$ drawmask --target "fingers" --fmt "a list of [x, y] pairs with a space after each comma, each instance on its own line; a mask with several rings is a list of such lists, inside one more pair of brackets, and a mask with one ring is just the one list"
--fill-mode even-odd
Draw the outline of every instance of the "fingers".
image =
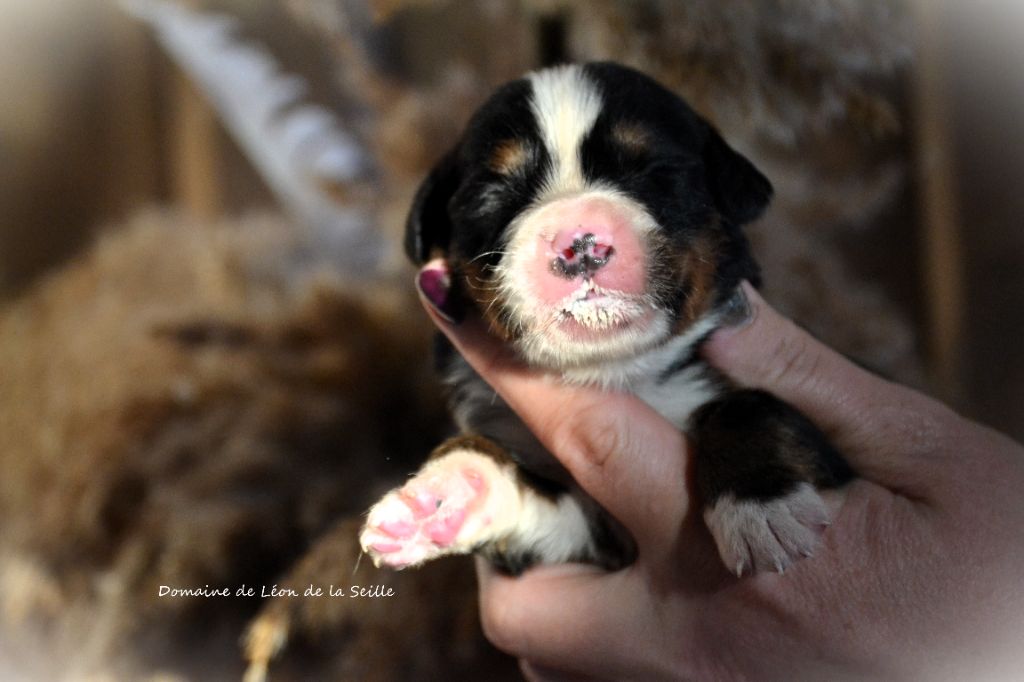
[[482, 622], [487, 638], [499, 648], [515, 656], [528, 660], [537, 678], [552, 679], [545, 669], [561, 671], [554, 679], [584, 679], [565, 672], [568, 662], [583, 664], [586, 671], [601, 670], [603, 680], [641, 676], [645, 667], [643, 637], [635, 623], [650, 622], [650, 610], [640, 619], [638, 612], [646, 609], [646, 599], [630, 571], [607, 574], [583, 566], [560, 566], [534, 570], [516, 580], [496, 573], [482, 560], [478, 560]]
[[570, 672], [542, 666], [521, 658], [520, 663], [520, 671], [527, 682], [596, 682], [609, 678], [602, 676], [598, 676]]
[[449, 338], [463, 356], [521, 418], [534, 434], [563, 464], [583, 488], [630, 530], [639, 544], [655, 538], [676, 537], [687, 503], [685, 484], [686, 448], [684, 439], [680, 432], [634, 396], [589, 388], [562, 385], [524, 369], [503, 344], [486, 332], [479, 321], [470, 319], [456, 325], [440, 315], [432, 304], [426, 308], [438, 326]]
[[704, 347], [704, 357], [741, 385], [765, 389], [798, 408], [824, 430], [849, 459], [859, 474], [889, 487], [914, 486], [919, 478], [918, 459], [939, 451], [954, 414], [942, 405], [916, 392], [884, 380], [862, 369], [820, 342], [769, 306], [748, 283], [743, 285], [751, 310], [751, 320], [742, 326], [722, 329]]

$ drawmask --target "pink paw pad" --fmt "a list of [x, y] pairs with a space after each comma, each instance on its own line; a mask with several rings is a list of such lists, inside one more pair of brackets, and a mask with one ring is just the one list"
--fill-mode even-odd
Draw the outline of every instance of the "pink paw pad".
[[458, 509], [446, 518], [441, 518], [435, 519], [424, 525], [423, 529], [429, 538], [436, 544], [440, 546], [447, 546], [453, 543], [464, 522], [466, 513], [464, 509]]
[[466, 481], [473, 489], [479, 493], [485, 492], [486, 487], [486, 483], [481, 473], [473, 469], [467, 467], [462, 470], [462, 474]]
[[383, 533], [399, 539], [411, 537], [416, 531], [418, 526], [414, 523], [400, 520], [384, 521], [378, 525], [378, 529]]
[[410, 490], [408, 484], [402, 491], [401, 496], [412, 511], [414, 515], [417, 519], [426, 517], [436, 513], [442, 502], [440, 498], [429, 491], [421, 490]]
[[[476, 543], [469, 538], [460, 538], [460, 533], [465, 529], [467, 519], [481, 505], [487, 486], [484, 475], [471, 467], [445, 467], [443, 460], [431, 464], [399, 490], [391, 492], [372, 508], [360, 538], [362, 547], [373, 559], [376, 564], [399, 568], [418, 564], [441, 555], [467, 551]], [[476, 523], [475, 528], [487, 525]]]
[[371, 545], [371, 549], [379, 553], [389, 553], [397, 551], [401, 549], [401, 545], [396, 543], [376, 542]]

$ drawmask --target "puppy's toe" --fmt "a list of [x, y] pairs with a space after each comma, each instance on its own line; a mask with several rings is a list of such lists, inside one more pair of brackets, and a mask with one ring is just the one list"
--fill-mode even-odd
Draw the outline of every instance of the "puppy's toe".
[[749, 572], [770, 571], [782, 572], [796, 561], [812, 555], [820, 544], [822, 532], [830, 523], [827, 509], [814, 487], [803, 482], [792, 493], [770, 500], [738, 500], [731, 495], [723, 496], [704, 512], [704, 516], [723, 560], [727, 567], [739, 576]]

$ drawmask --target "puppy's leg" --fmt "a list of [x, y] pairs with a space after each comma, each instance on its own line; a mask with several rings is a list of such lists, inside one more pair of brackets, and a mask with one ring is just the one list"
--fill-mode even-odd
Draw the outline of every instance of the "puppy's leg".
[[591, 559], [595, 554], [595, 535], [602, 539], [603, 523], [581, 499], [567, 491], [546, 491], [528, 479], [509, 455], [492, 441], [476, 436], [463, 436], [451, 439], [436, 449], [422, 469], [402, 487], [389, 493], [371, 509], [359, 541], [376, 564], [397, 568], [414, 566], [440, 556], [478, 551], [514, 573], [536, 562], [556, 562]]
[[762, 390], [735, 390], [699, 408], [691, 419], [691, 435], [696, 447], [696, 481], [705, 505], [704, 516], [726, 566], [739, 575], [749, 571], [784, 570], [795, 561], [812, 555], [820, 542], [820, 535], [830, 522], [829, 514], [816, 489], [840, 486], [855, 476], [849, 466], [823, 435], [808, 419], [794, 408]]

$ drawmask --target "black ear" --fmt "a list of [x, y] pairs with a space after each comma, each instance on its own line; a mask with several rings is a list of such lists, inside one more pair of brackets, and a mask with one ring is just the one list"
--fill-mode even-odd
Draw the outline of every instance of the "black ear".
[[732, 149], [715, 129], [709, 127], [710, 134], [704, 151], [704, 158], [708, 185], [723, 216], [733, 224], [738, 226], [749, 222], [759, 217], [764, 211], [771, 199], [773, 192], [772, 184], [745, 158]]
[[447, 206], [459, 183], [455, 149], [444, 156], [432, 170], [417, 191], [407, 219], [404, 245], [407, 256], [419, 266], [427, 261], [435, 251], [447, 252], [451, 236], [451, 220]]

